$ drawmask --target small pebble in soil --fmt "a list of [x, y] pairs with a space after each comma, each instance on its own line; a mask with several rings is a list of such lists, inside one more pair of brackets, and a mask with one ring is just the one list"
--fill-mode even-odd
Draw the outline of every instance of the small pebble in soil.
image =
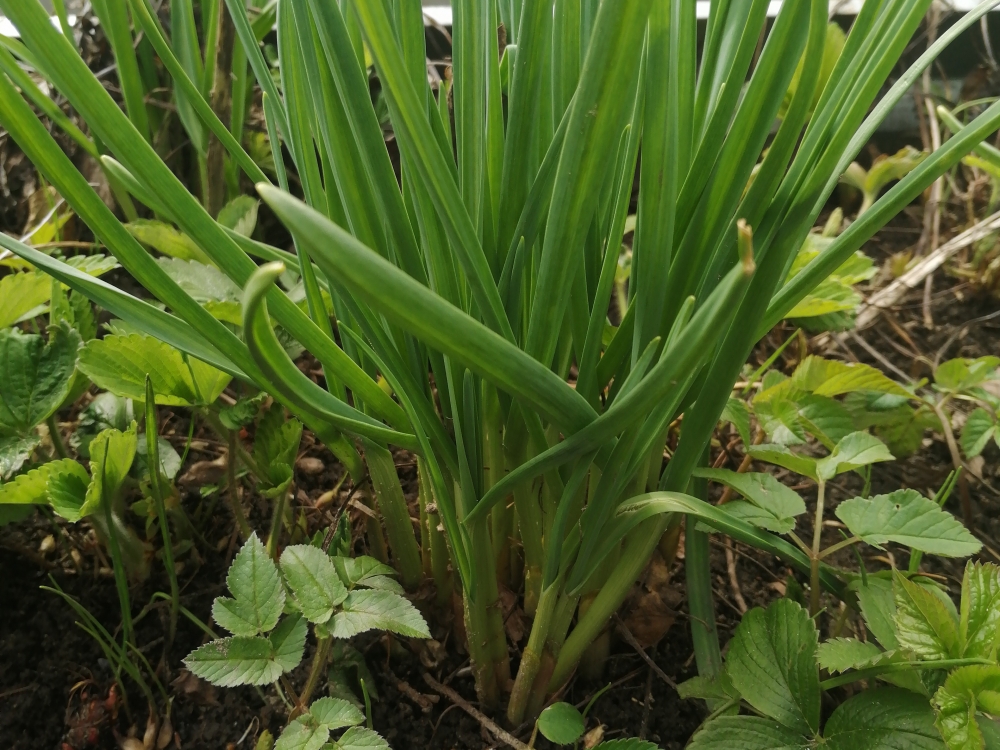
[[320, 475], [325, 469], [325, 465], [323, 461], [315, 457], [306, 456], [298, 459], [296, 463], [296, 467], [301, 473], [310, 476]]

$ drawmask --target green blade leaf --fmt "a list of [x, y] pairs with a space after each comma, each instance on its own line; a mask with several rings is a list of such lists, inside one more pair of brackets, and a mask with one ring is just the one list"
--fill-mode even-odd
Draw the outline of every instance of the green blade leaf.
[[688, 750], [729, 750], [736, 747], [742, 750], [807, 750], [811, 745], [802, 734], [784, 726], [774, 720], [761, 717], [741, 716], [723, 716], [706, 723], [694, 736], [688, 746]]
[[713, 469], [699, 468], [693, 472], [693, 476], [706, 478], [730, 487], [758, 507], [771, 511], [777, 518], [792, 518], [806, 512], [805, 503], [796, 492], [768, 473], [741, 473], [724, 469]]
[[342, 609], [334, 615], [330, 631], [334, 638], [349, 638], [362, 632], [375, 629], [386, 630], [408, 637], [429, 638], [430, 634], [426, 623], [416, 608], [403, 597], [386, 591], [370, 590], [356, 590], [351, 592], [342, 604]]
[[147, 372], [152, 379], [158, 405], [179, 406], [204, 405], [212, 404], [230, 380], [230, 376], [197, 360], [186, 358], [180, 351], [150, 336], [131, 334], [126, 336], [108, 336], [103, 339], [88, 342], [80, 356], [79, 368], [99, 386], [115, 394], [140, 401], [145, 398], [145, 379]]
[[820, 708], [819, 676], [816, 663], [817, 635], [816, 627], [804, 609], [791, 600], [782, 599], [769, 606], [767, 610], [756, 608], [745, 615], [731, 642], [726, 668], [732, 683], [746, 700], [759, 711], [801, 734], [814, 734], [819, 730]]
[[836, 514], [847, 526], [851, 532], [873, 546], [878, 546], [892, 542], [932, 554], [953, 557], [966, 557], [979, 551], [982, 545], [957, 519], [934, 502], [911, 488], [869, 498], [857, 497], [841, 503], [836, 509]]
[[894, 595], [897, 609], [896, 616], [897, 635], [900, 646], [910, 651], [920, 659], [944, 659], [957, 657], [960, 649], [959, 634], [959, 623], [940, 598], [922, 586], [907, 579], [899, 571], [894, 571], [893, 578]]
[[286, 548], [280, 558], [281, 570], [286, 579], [305, 618], [314, 623], [324, 623], [332, 617], [336, 607], [346, 599], [348, 592], [338, 575], [333, 563], [329, 556], [319, 548], [308, 545], [294, 545]]
[[227, 585], [234, 598], [217, 598], [213, 605], [213, 617], [220, 626], [239, 636], [247, 636], [270, 632], [277, 624], [286, 598], [277, 567], [268, 555], [264, 546], [254, 532], [235, 557], [227, 576]]
[[893, 750], [905, 748], [909, 750], [942, 750], [941, 738], [934, 725], [934, 714], [924, 697], [898, 688], [880, 688], [875, 690], [868, 690], [849, 699], [838, 707], [830, 717], [824, 729], [827, 745], [832, 750]]
[[327, 219], [290, 196], [268, 186], [258, 186], [258, 193], [288, 226], [297, 227], [315, 262], [332, 278], [341, 278], [357, 298], [367, 301], [429, 346], [449, 355], [511, 394], [523, 399], [538, 411], [571, 430], [578, 430], [597, 416], [585, 400], [549, 369], [482, 325], [406, 274]]
[[1000, 639], [1000, 569], [996, 565], [970, 561], [967, 565], [963, 577], [960, 618], [960, 638], [962, 645], [962, 656], [995, 659]]
[[854, 432], [844, 437], [836, 446], [830, 456], [816, 461], [816, 468], [819, 479], [828, 480], [839, 474], [869, 465], [876, 462], [891, 461], [894, 457], [882, 441], [867, 432]]
[[24, 435], [57, 411], [69, 392], [81, 341], [79, 335], [65, 324], [50, 326], [50, 339], [46, 342], [41, 336], [21, 334], [18, 330], [0, 330], [0, 380], [3, 384], [0, 394], [0, 427]]
[[126, 319], [151, 336], [202, 360], [213, 363], [230, 374], [246, 377], [233, 363], [186, 322], [101, 280], [80, 271], [72, 266], [22, 244], [0, 233], [0, 245], [32, 263], [71, 288], [93, 300], [101, 307], [122, 319]]
[[580, 711], [570, 704], [563, 702], [557, 702], [544, 709], [540, 715], [537, 722], [538, 730], [545, 738], [557, 745], [567, 745], [572, 744], [580, 738], [585, 730], [585, 721]]

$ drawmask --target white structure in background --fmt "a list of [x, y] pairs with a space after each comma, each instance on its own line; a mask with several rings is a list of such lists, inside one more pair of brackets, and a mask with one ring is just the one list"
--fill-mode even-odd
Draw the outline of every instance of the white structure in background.
[[[424, 12], [427, 17], [437, 24], [447, 26], [452, 25], [452, 10], [450, 4], [444, 0], [424, 0]], [[830, 0], [830, 12], [845, 15], [856, 15], [863, 4], [863, 0]], [[980, 4], [980, 0], [945, 0], [944, 5], [950, 10], [964, 12], [971, 10]], [[707, 19], [710, 5], [709, 0], [697, 0], [697, 15], [699, 19]], [[771, 0], [768, 13], [771, 17], [776, 15], [782, 4], [782, 0]], [[995, 11], [1000, 11], [1000, 5]]]

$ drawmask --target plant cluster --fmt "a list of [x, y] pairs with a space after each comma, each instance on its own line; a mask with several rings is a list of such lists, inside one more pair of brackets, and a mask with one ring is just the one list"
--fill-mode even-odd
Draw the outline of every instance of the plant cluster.
[[[608, 647], [607, 625], [657, 547], [672, 555], [684, 522], [690, 605], [701, 674], [718, 675], [722, 659], [712, 623], [707, 526], [775, 553], [810, 576], [810, 611], [821, 609], [821, 590], [847, 598], [855, 575], [826, 564], [821, 534], [828, 481], [891, 458], [899, 443], [937, 425], [953, 438], [946, 405], [978, 400], [961, 436], [968, 456], [998, 433], [996, 400], [979, 386], [995, 362], [943, 363], [933, 389], [896, 383], [872, 369], [809, 359], [789, 378], [770, 372], [751, 406], [770, 444], [751, 438], [748, 405], [731, 394], [757, 341], [785, 317], [844, 328], [873, 266], [858, 250], [875, 232], [1000, 127], [1000, 103], [987, 108], [930, 155], [903, 152], [863, 170], [850, 166], [881, 121], [948, 44], [989, 10], [986, 2], [952, 26], [876, 101], [932, 0], [867, 0], [847, 35], [829, 25], [827, 0], [784, 2], [761, 47], [769, 1], [713, 2], [704, 45], [699, 46], [694, 3], [681, 0], [476, 0], [456, 4], [450, 77], [428, 68], [420, 0], [275, 0], [262, 9], [241, 0], [176, 0], [161, 14], [146, 0], [94, 3], [115, 59], [124, 109], [82, 60], [72, 33], [55, 28], [37, 0], [0, 0], [23, 39], [0, 44], [0, 121], [68, 208], [86, 226], [113, 257], [67, 258], [2, 234], [0, 244], [22, 264], [0, 283], [19, 290], [4, 325], [30, 318], [50, 303], [50, 340], [9, 332], [0, 342], [54, 382], [0, 418], [5, 475], [0, 504], [46, 503], [67, 517], [102, 516], [112, 550], [128, 535], [113, 533], [122, 479], [144, 443], [149, 466], [167, 466], [156, 441], [154, 404], [193, 408], [228, 443], [227, 488], [244, 546], [213, 616], [233, 635], [192, 653], [188, 664], [222, 684], [272, 682], [299, 660], [308, 621], [322, 644], [372, 626], [423, 633], [380, 567], [366, 578], [357, 571], [391, 562], [405, 591], [432, 579], [441, 609], [459, 599], [480, 703], [516, 724], [537, 715], [583, 661], [599, 667]], [[373, 513], [366, 531], [375, 563], [280, 540], [289, 513], [292, 467], [303, 425], [331, 449], [357, 487], [370, 481]], [[838, 546], [899, 542], [929, 554], [968, 556], [979, 544], [937, 503], [908, 490], [844, 502], [836, 511], [852, 535]], [[131, 402], [145, 404], [146, 439], [124, 421], [86, 443], [92, 471], [63, 458], [22, 473], [43, 421], [61, 453], [52, 414], [89, 379], [113, 395], [117, 420]], [[818, 499], [811, 545], [793, 534], [805, 502], [770, 476], [712, 469], [705, 459], [721, 415], [736, 425], [750, 458], [782, 466], [816, 483]], [[358, 722], [345, 705], [322, 699], [300, 713], [279, 742], [324, 745], [333, 730]], [[112, 212], [29, 106], [29, 100], [98, 161], [119, 206]], [[266, 544], [253, 537], [234, 488], [241, 464], [272, 504], [273, 520]], [[533, 626], [514, 671], [498, 602], [501, 586], [519, 592]], [[839, 216], [818, 237], [811, 230], [841, 180], [863, 192], [861, 211], [845, 230]], [[151, 470], [138, 511], [157, 521], [167, 551], [169, 478]], [[420, 529], [416, 534], [390, 448], [417, 455]], [[799, 739], [818, 733], [818, 690], [800, 696], [810, 707], [780, 716]], [[25, 73], [23, 64], [66, 99], [88, 131], [78, 128]], [[718, 508], [704, 501], [704, 481], [721, 481], [745, 498]], [[98, 278], [118, 263], [149, 295], [137, 297]], [[640, 183], [626, 285], [622, 250], [636, 173]], [[237, 439], [268, 396], [276, 402], [259, 422], [252, 454]], [[294, 252], [257, 226], [263, 211], [282, 222]], [[249, 133], [246, 115], [259, 88], [264, 133]], [[191, 153], [187, 167], [170, 158], [178, 124]], [[88, 298], [115, 318], [100, 339]], [[811, 436], [827, 451], [822, 459], [791, 451]], [[808, 642], [809, 617], [786, 612], [802, 638]], [[294, 361], [308, 350], [320, 375], [306, 374]], [[223, 406], [219, 395], [233, 384], [244, 398]], [[168, 95], [177, 120], [151, 102]], [[258, 576], [276, 593], [260, 601]], [[755, 613], [742, 637], [764, 627]]]

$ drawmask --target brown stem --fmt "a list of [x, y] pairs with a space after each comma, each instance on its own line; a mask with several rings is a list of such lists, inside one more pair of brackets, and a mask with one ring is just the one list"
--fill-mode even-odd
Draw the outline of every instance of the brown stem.
[[956, 439], [948, 417], [945, 413], [943, 408], [944, 400], [940, 403], [932, 403], [931, 405], [942, 426], [942, 428], [954, 467], [958, 474], [958, 483], [964, 521], [966, 525], [971, 528], [974, 520], [968, 486], [968, 481], [964, 471], [964, 466]]
[[[232, 104], [231, 79], [233, 49], [235, 37], [235, 27], [224, 3], [219, 3], [219, 30], [218, 45], [215, 51], [215, 75], [210, 96], [210, 105], [222, 122], [229, 122]], [[226, 149], [217, 137], [211, 134], [207, 154], [207, 193], [206, 207], [211, 217], [216, 217], [226, 201], [225, 159]]]
[[227, 472], [227, 493], [240, 535], [243, 541], [248, 540], [252, 533], [242, 507], [239, 492], [237, 477], [237, 445], [238, 435], [235, 430], [229, 432], [228, 439]]

